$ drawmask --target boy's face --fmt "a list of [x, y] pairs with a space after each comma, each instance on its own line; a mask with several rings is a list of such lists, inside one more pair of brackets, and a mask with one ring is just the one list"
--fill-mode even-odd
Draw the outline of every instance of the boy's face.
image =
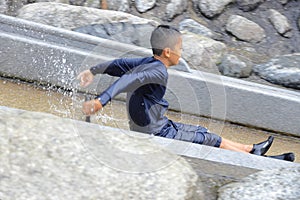
[[177, 65], [179, 62], [180, 56], [181, 58], [182, 42], [182, 38], [180, 37], [176, 45], [175, 44], [175, 48], [172, 50], [171, 48], [170, 53], [170, 55], [169, 60], [172, 65]]

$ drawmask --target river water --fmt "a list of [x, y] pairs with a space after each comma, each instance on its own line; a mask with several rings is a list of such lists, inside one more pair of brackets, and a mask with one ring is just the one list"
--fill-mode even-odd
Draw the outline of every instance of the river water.
[[[1, 90], [0, 97], [0, 105], [15, 108], [31, 111], [50, 113], [62, 117], [71, 118], [79, 120], [85, 120], [85, 116], [82, 115], [81, 110], [81, 106], [85, 97], [82, 93], [67, 92], [60, 89], [37, 85], [33, 83], [29, 84], [18, 80], [0, 78], [0, 86]], [[214, 132], [223, 137], [241, 143], [248, 144], [257, 143], [264, 140], [271, 135], [276, 136], [272, 146], [266, 155], [274, 155], [289, 152], [293, 152], [296, 154], [296, 158], [295, 162], [300, 162], [300, 138], [275, 133], [234, 124], [206, 118], [172, 111], [168, 111], [167, 116], [172, 120], [180, 122], [208, 127], [211, 132]], [[114, 100], [95, 116], [91, 117], [92, 123], [97, 123], [101, 125], [110, 126], [129, 130], [126, 112], [125, 103], [121, 101]]]

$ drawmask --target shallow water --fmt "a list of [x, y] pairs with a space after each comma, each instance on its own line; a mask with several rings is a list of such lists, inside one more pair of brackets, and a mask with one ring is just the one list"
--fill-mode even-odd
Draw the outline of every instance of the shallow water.
[[[33, 111], [50, 113], [58, 116], [76, 119], [79, 120], [85, 120], [85, 116], [82, 115], [81, 110], [81, 105], [85, 98], [83, 94], [77, 93], [67, 92], [60, 89], [25, 83], [18, 80], [15, 80], [0, 78], [0, 85], [1, 90], [0, 97], [0, 105], [15, 108]], [[166, 115], [171, 119], [180, 122], [208, 127], [210, 131], [237, 142], [248, 144], [257, 143], [266, 139], [270, 135], [275, 135], [275, 140], [267, 155], [274, 155], [289, 152], [293, 152], [296, 154], [296, 158], [295, 162], [300, 162], [300, 138], [282, 135], [271, 132], [256, 129], [211, 119], [170, 111]], [[123, 129], [128, 129], [128, 124], [125, 105], [124, 102], [114, 100], [95, 116], [91, 117], [92, 123], [97, 123], [103, 125], [115, 127]]]

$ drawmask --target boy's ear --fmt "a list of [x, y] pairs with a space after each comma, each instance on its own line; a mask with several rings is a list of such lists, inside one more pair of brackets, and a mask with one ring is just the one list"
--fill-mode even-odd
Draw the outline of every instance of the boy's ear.
[[169, 48], [164, 48], [163, 51], [164, 56], [168, 58], [171, 56], [171, 49]]

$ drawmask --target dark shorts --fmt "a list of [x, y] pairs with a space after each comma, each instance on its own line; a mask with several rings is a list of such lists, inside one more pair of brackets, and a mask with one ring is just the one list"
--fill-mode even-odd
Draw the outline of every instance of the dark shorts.
[[200, 126], [189, 125], [176, 122], [169, 120], [168, 124], [163, 128], [159, 134], [155, 134], [158, 136], [175, 139], [189, 142], [201, 144], [216, 147], [220, 147], [220, 146], [222, 139], [221, 137], [213, 133], [208, 132], [208, 129], [205, 128]]

